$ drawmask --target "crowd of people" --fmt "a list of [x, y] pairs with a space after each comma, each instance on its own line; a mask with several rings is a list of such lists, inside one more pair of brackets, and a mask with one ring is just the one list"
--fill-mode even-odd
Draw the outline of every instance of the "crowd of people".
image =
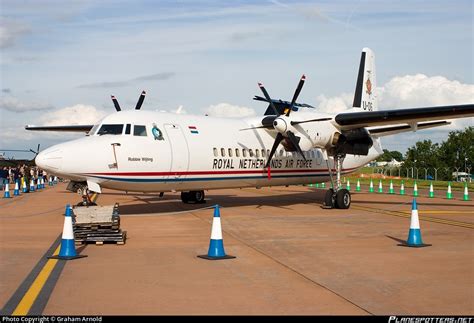
[[17, 181], [21, 184], [24, 180], [28, 189], [29, 188], [29, 184], [32, 178], [35, 182], [38, 178], [42, 178], [46, 183], [48, 180], [48, 176], [47, 172], [41, 169], [36, 166], [29, 166], [24, 164], [16, 167], [4, 167], [0, 169], [0, 177], [1, 189], [4, 190], [6, 183], [14, 185]]

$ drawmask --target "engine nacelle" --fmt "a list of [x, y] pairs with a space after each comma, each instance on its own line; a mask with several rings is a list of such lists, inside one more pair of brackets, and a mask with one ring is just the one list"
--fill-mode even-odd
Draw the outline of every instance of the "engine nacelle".
[[[339, 153], [357, 155], [368, 155], [369, 149], [373, 146], [373, 141], [368, 132], [365, 128], [360, 128], [343, 131], [338, 137], [337, 135], [337, 140], [335, 140], [334, 149], [333, 149], [335, 153]], [[336, 139], [335, 135], [332, 139]]]

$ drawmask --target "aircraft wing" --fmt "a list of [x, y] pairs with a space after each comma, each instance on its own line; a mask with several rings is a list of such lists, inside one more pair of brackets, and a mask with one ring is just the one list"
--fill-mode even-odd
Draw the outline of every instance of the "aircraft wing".
[[408, 125], [387, 126], [381, 127], [369, 128], [368, 130], [371, 135], [375, 137], [381, 137], [395, 134], [399, 133], [426, 129], [441, 126], [448, 125], [452, 123], [445, 121], [436, 121], [434, 122], [418, 123], [414, 126]]
[[26, 130], [37, 131], [50, 131], [71, 132], [83, 132], [87, 133], [88, 132], [92, 129], [94, 125], [76, 125], [54, 126], [40, 126], [28, 125], [24, 127]]
[[425, 121], [430, 121], [451, 119], [474, 116], [474, 104], [468, 104], [466, 105], [456, 105], [433, 107], [416, 108], [373, 111], [359, 112], [341, 113], [337, 115], [334, 120], [342, 130], [347, 130], [365, 127], [389, 125], [406, 124], [416, 126], [417, 123]]

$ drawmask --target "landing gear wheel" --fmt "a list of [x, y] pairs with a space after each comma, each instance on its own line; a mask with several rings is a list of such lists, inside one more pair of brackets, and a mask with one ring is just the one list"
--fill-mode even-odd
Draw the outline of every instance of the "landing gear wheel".
[[330, 189], [326, 192], [324, 202], [324, 206], [327, 208], [334, 208], [336, 204], [335, 196], [334, 191], [333, 189]]
[[202, 191], [195, 191], [185, 192], [181, 192], [181, 198], [183, 203], [188, 203], [193, 202], [198, 204], [205, 203], [205, 196], [204, 191], [200, 190]]
[[181, 192], [181, 198], [182, 202], [187, 204], [188, 202], [189, 204], [190, 196], [189, 192]]
[[189, 192], [191, 196], [193, 201], [198, 204], [205, 203], [205, 195], [204, 191], [200, 190], [202, 191], [193, 191]]
[[350, 192], [346, 189], [341, 189], [337, 192], [336, 197], [336, 207], [340, 209], [347, 209], [350, 207], [351, 201], [351, 196]]

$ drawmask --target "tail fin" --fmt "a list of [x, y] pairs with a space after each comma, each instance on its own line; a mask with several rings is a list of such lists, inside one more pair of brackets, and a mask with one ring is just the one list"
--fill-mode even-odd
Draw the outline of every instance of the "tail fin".
[[370, 111], [377, 110], [377, 101], [375, 93], [376, 85], [375, 55], [371, 49], [367, 48], [363, 48], [360, 63], [354, 98], [353, 105], [354, 108], [360, 108], [365, 111]]

